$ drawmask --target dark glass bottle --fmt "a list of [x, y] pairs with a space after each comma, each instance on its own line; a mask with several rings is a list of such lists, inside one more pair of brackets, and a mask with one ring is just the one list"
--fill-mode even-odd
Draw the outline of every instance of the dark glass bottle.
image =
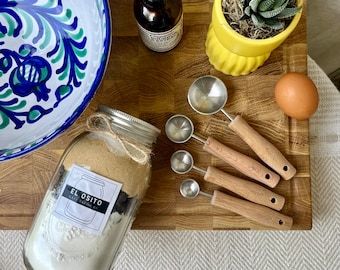
[[177, 46], [182, 37], [183, 31], [183, 17], [182, 0], [134, 0], [134, 12], [141, 38], [144, 44], [150, 49], [157, 52], [165, 52], [170, 50]]

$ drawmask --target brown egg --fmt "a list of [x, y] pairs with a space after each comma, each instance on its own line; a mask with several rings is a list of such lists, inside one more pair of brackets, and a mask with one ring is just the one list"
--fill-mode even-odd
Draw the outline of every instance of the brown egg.
[[275, 87], [275, 98], [278, 105], [286, 115], [287, 115], [298, 120], [305, 120], [312, 116], [318, 107], [319, 99], [318, 92], [316, 87], [312, 80], [307, 76], [301, 73], [294, 72], [290, 72], [281, 77], [277, 83]]

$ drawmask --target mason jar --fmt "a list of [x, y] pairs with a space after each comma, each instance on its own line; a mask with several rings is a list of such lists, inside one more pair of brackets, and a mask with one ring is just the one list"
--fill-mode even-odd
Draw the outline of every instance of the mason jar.
[[27, 234], [23, 250], [24, 262], [27, 269], [41, 270], [63, 270], [72, 269], [93, 270], [110, 269], [123, 241], [125, 235], [131, 226], [137, 210], [142, 202], [149, 184], [151, 175], [151, 155], [153, 146], [160, 133], [159, 129], [150, 124], [123, 112], [100, 105], [96, 113], [92, 114], [87, 120], [87, 131], [77, 137], [68, 147], [63, 154], [39, 209]]

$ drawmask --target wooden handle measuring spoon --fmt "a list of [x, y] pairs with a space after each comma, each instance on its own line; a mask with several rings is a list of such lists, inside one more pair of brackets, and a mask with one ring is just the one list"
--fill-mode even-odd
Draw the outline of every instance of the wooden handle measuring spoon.
[[207, 171], [195, 166], [194, 163], [193, 158], [190, 153], [184, 150], [177, 150], [172, 156], [170, 161], [172, 170], [179, 174], [184, 174], [188, 172], [192, 169], [196, 170], [203, 174], [206, 181], [220, 186], [225, 188], [232, 192], [241, 196], [244, 198], [256, 203], [267, 206], [276, 210], [281, 210], [284, 205], [285, 201], [284, 197], [260, 185], [254, 183], [234, 176], [224, 172], [216, 168], [209, 166], [208, 167]]
[[191, 199], [195, 198], [199, 194], [206, 196], [211, 198], [211, 204], [217, 207], [234, 212], [251, 220], [260, 224], [270, 227], [283, 230], [287, 230], [291, 229], [293, 222], [292, 218], [276, 211], [261, 205], [244, 200], [236, 198], [232, 196], [228, 195], [216, 190], [214, 191], [213, 195], [200, 191], [199, 184], [195, 180], [191, 179], [187, 179], [182, 182], [180, 189], [180, 193], [185, 197]]
[[230, 191], [235, 193], [250, 201], [260, 204], [279, 211], [283, 208], [285, 201], [285, 197], [255, 183], [234, 176], [226, 173], [214, 167], [209, 166], [204, 176], [204, 180], [206, 181], [225, 188]]
[[275, 173], [270, 170], [255, 160], [246, 155], [236, 151], [231, 148], [226, 146], [215, 139], [211, 137], [208, 137], [203, 147], [204, 150], [226, 162], [244, 174], [272, 188], [274, 188], [279, 183], [280, 177]]
[[281, 175], [285, 180], [289, 180], [296, 174], [296, 170], [292, 165], [275, 146], [257, 132], [245, 121], [239, 115], [235, 119], [223, 109], [228, 99], [227, 88], [221, 80], [214, 76], [206, 75], [208, 76], [203, 76], [194, 81], [190, 87], [188, 93], [188, 101], [190, 106], [197, 112], [204, 115], [209, 115], [214, 114], [220, 111], [230, 120], [229, 126], [239, 137], [243, 139], [258, 156], [275, 171]]
[[290, 179], [296, 174], [296, 170], [293, 166], [274, 145], [267, 140], [262, 136], [255, 130], [238, 114], [229, 124], [229, 128], [233, 130], [241, 139], [245, 141], [256, 154], [268, 165], [278, 173], [286, 180]]
[[254, 159], [231, 148], [221, 143], [210, 136], [205, 140], [199, 137], [194, 134], [194, 126], [191, 120], [187, 117], [183, 115], [175, 115], [168, 119], [165, 129], [167, 136], [170, 140], [176, 143], [183, 143], [189, 140], [191, 137], [204, 144], [202, 149], [226, 162], [245, 175], [266, 185], [272, 188], [276, 186], [280, 180], [280, 176], [269, 169]]
[[236, 198], [232, 196], [228, 195], [216, 190], [213, 195], [211, 202], [212, 205], [231, 211], [247, 218], [260, 224], [278, 229], [287, 230], [291, 229], [293, 222], [292, 218], [281, 213], [261, 205], [256, 204], [251, 202]]

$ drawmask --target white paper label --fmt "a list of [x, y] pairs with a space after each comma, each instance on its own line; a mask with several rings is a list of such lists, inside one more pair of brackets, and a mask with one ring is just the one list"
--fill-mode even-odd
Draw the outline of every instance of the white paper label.
[[137, 23], [139, 30], [139, 32], [144, 44], [150, 49], [157, 52], [165, 52], [170, 50], [177, 46], [181, 39], [183, 34], [183, 13], [179, 21], [171, 30], [164, 32], [152, 32], [145, 29], [140, 25]]
[[67, 175], [61, 192], [57, 200], [53, 215], [72, 225], [95, 234], [101, 234], [105, 226], [120, 192], [122, 184], [94, 173], [84, 168], [74, 164], [71, 167]]

